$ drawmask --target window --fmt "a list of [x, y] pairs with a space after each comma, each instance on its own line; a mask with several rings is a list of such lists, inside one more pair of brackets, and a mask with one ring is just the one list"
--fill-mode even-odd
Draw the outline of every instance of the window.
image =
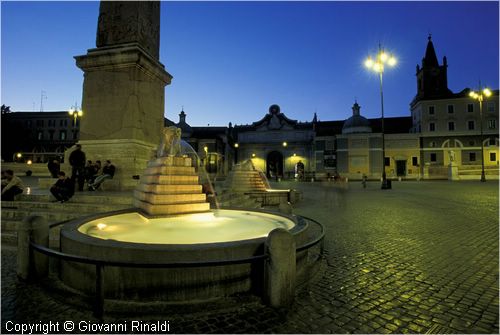
[[454, 112], [454, 105], [448, 105], [447, 108], [449, 114], [455, 113]]
[[467, 112], [472, 113], [474, 112], [474, 104], [470, 103], [468, 104], [467, 105]]
[[37, 127], [43, 127], [44, 125], [44, 120], [37, 120], [36, 123]]
[[73, 140], [76, 140], [78, 135], [78, 131], [76, 130], [74, 131], [73, 132]]
[[495, 138], [489, 138], [489, 142], [488, 142], [489, 144], [487, 145], [491, 146], [495, 146], [496, 144]]
[[60, 131], [60, 140], [66, 140], [66, 131]]
[[437, 160], [436, 153], [431, 153], [430, 156], [430, 161], [432, 162], [436, 162]]
[[448, 122], [448, 130], [450, 131], [454, 131], [455, 129], [455, 123], [453, 122]]
[[435, 106], [429, 106], [428, 109], [428, 114], [430, 115], [434, 115], [435, 113]]
[[37, 139], [39, 140], [43, 140], [43, 131], [39, 131], [37, 134]]
[[316, 151], [324, 151], [326, 146], [326, 145], [325, 141], [316, 141], [316, 143], [315, 147]]
[[412, 165], [414, 166], [418, 166], [418, 158], [414, 156], [412, 158]]
[[49, 130], [49, 139], [52, 140], [54, 139], [54, 130]]
[[431, 141], [429, 144], [429, 147], [436, 147], [436, 142], [435, 141]]
[[490, 112], [495, 112], [495, 106], [494, 102], [487, 102], [487, 111]]
[[390, 157], [384, 157], [384, 162], [385, 166], [390, 166]]
[[61, 119], [59, 125], [60, 127], [64, 127], [62, 126], [66, 127], [67, 125], [67, 119]]
[[475, 145], [475, 141], [472, 140], [468, 142], [469, 144], [469, 146], [474, 146]]
[[490, 161], [492, 162], [496, 161], [496, 154], [495, 152], [491, 152], [490, 155]]
[[430, 124], [429, 122], [429, 131], [435, 131], [436, 127], [435, 128], [435, 123], [431, 122]]
[[472, 119], [471, 121], [468, 121], [468, 130], [474, 130], [475, 128], [475, 123]]
[[495, 119], [491, 119], [487, 121], [487, 123], [488, 129], [496, 129], [496, 121]]
[[469, 161], [474, 162], [472, 161], [476, 161], [476, 153], [471, 152], [470, 154], [469, 152]]

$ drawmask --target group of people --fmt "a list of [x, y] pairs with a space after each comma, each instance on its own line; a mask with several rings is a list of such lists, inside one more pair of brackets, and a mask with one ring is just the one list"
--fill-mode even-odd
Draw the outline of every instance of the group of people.
[[78, 186], [78, 190], [83, 191], [86, 182], [89, 191], [96, 191], [106, 179], [112, 179], [116, 170], [110, 160], [106, 160], [103, 167], [100, 160], [98, 160], [94, 163], [90, 160], [86, 160], [86, 156], [82, 149], [80, 144], [77, 144], [75, 150], [69, 155], [69, 162], [72, 168], [71, 178], [68, 178], [62, 170], [57, 173], [58, 181], [51, 187], [50, 191], [56, 199], [62, 203], [68, 201], [73, 195], [75, 191], [75, 182]]
[[[76, 183], [79, 191], [83, 191], [85, 182], [87, 183], [88, 191], [96, 191], [106, 179], [113, 179], [116, 169], [110, 160], [106, 160], [103, 166], [99, 160], [94, 163], [90, 160], [86, 161], [86, 156], [82, 149], [80, 144], [77, 144], [75, 150], [70, 153], [69, 160], [72, 170], [71, 177], [66, 176], [65, 172], [60, 170], [60, 164], [59, 160], [55, 158], [49, 161], [48, 168], [53, 178], [57, 178], [56, 182], [50, 189], [51, 194], [56, 198], [56, 201], [63, 203], [69, 200], [75, 192]], [[19, 177], [15, 176], [13, 170], [9, 170], [1, 171], [1, 201], [13, 201], [15, 196], [23, 193], [24, 186], [22, 181]]]

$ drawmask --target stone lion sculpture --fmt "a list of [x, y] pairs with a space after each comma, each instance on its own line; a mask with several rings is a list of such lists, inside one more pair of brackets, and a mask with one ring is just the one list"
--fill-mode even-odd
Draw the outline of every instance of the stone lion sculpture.
[[163, 128], [163, 132], [160, 144], [157, 150], [157, 157], [171, 156], [175, 156], [181, 153], [181, 129], [173, 126]]

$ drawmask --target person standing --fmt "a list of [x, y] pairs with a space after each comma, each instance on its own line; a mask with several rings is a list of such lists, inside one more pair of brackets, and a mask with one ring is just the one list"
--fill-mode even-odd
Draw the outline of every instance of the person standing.
[[2, 182], [1, 199], [3, 201], [13, 201], [15, 195], [23, 193], [24, 186], [21, 179], [19, 177], [15, 176], [13, 171], [9, 169], [4, 172], [5, 178], [5, 187]]
[[81, 149], [81, 145], [77, 144], [75, 150], [70, 154], [69, 158], [69, 162], [72, 167], [72, 172], [71, 179], [73, 183], [78, 182], [78, 190], [83, 191], [84, 184], [85, 178], [85, 168], [86, 158], [85, 154]]
[[73, 196], [74, 192], [74, 188], [75, 184], [70, 178], [67, 178], [64, 172], [60, 171], [58, 174], [58, 179], [54, 185], [50, 189], [50, 191], [55, 198], [60, 202], [63, 203], [69, 200]]

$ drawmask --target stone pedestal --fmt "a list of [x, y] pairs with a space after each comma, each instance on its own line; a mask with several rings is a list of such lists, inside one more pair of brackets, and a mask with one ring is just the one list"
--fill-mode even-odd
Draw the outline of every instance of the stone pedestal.
[[459, 180], [458, 168], [457, 164], [452, 162], [448, 166], [448, 180]]
[[[104, 181], [103, 186], [107, 191], [124, 190], [133, 190], [138, 185], [139, 181], [132, 176], [141, 176], [146, 168], [147, 164], [154, 156], [157, 146], [147, 142], [136, 140], [118, 139], [116, 140], [80, 140], [78, 143], [82, 145], [82, 151], [85, 152], [87, 160], [95, 161], [100, 160], [103, 165], [106, 160], [110, 160], [116, 169], [113, 179]], [[65, 154], [65, 164], [61, 166], [62, 170], [71, 176], [71, 168], [69, 164], [69, 156], [74, 148], [70, 148]]]

